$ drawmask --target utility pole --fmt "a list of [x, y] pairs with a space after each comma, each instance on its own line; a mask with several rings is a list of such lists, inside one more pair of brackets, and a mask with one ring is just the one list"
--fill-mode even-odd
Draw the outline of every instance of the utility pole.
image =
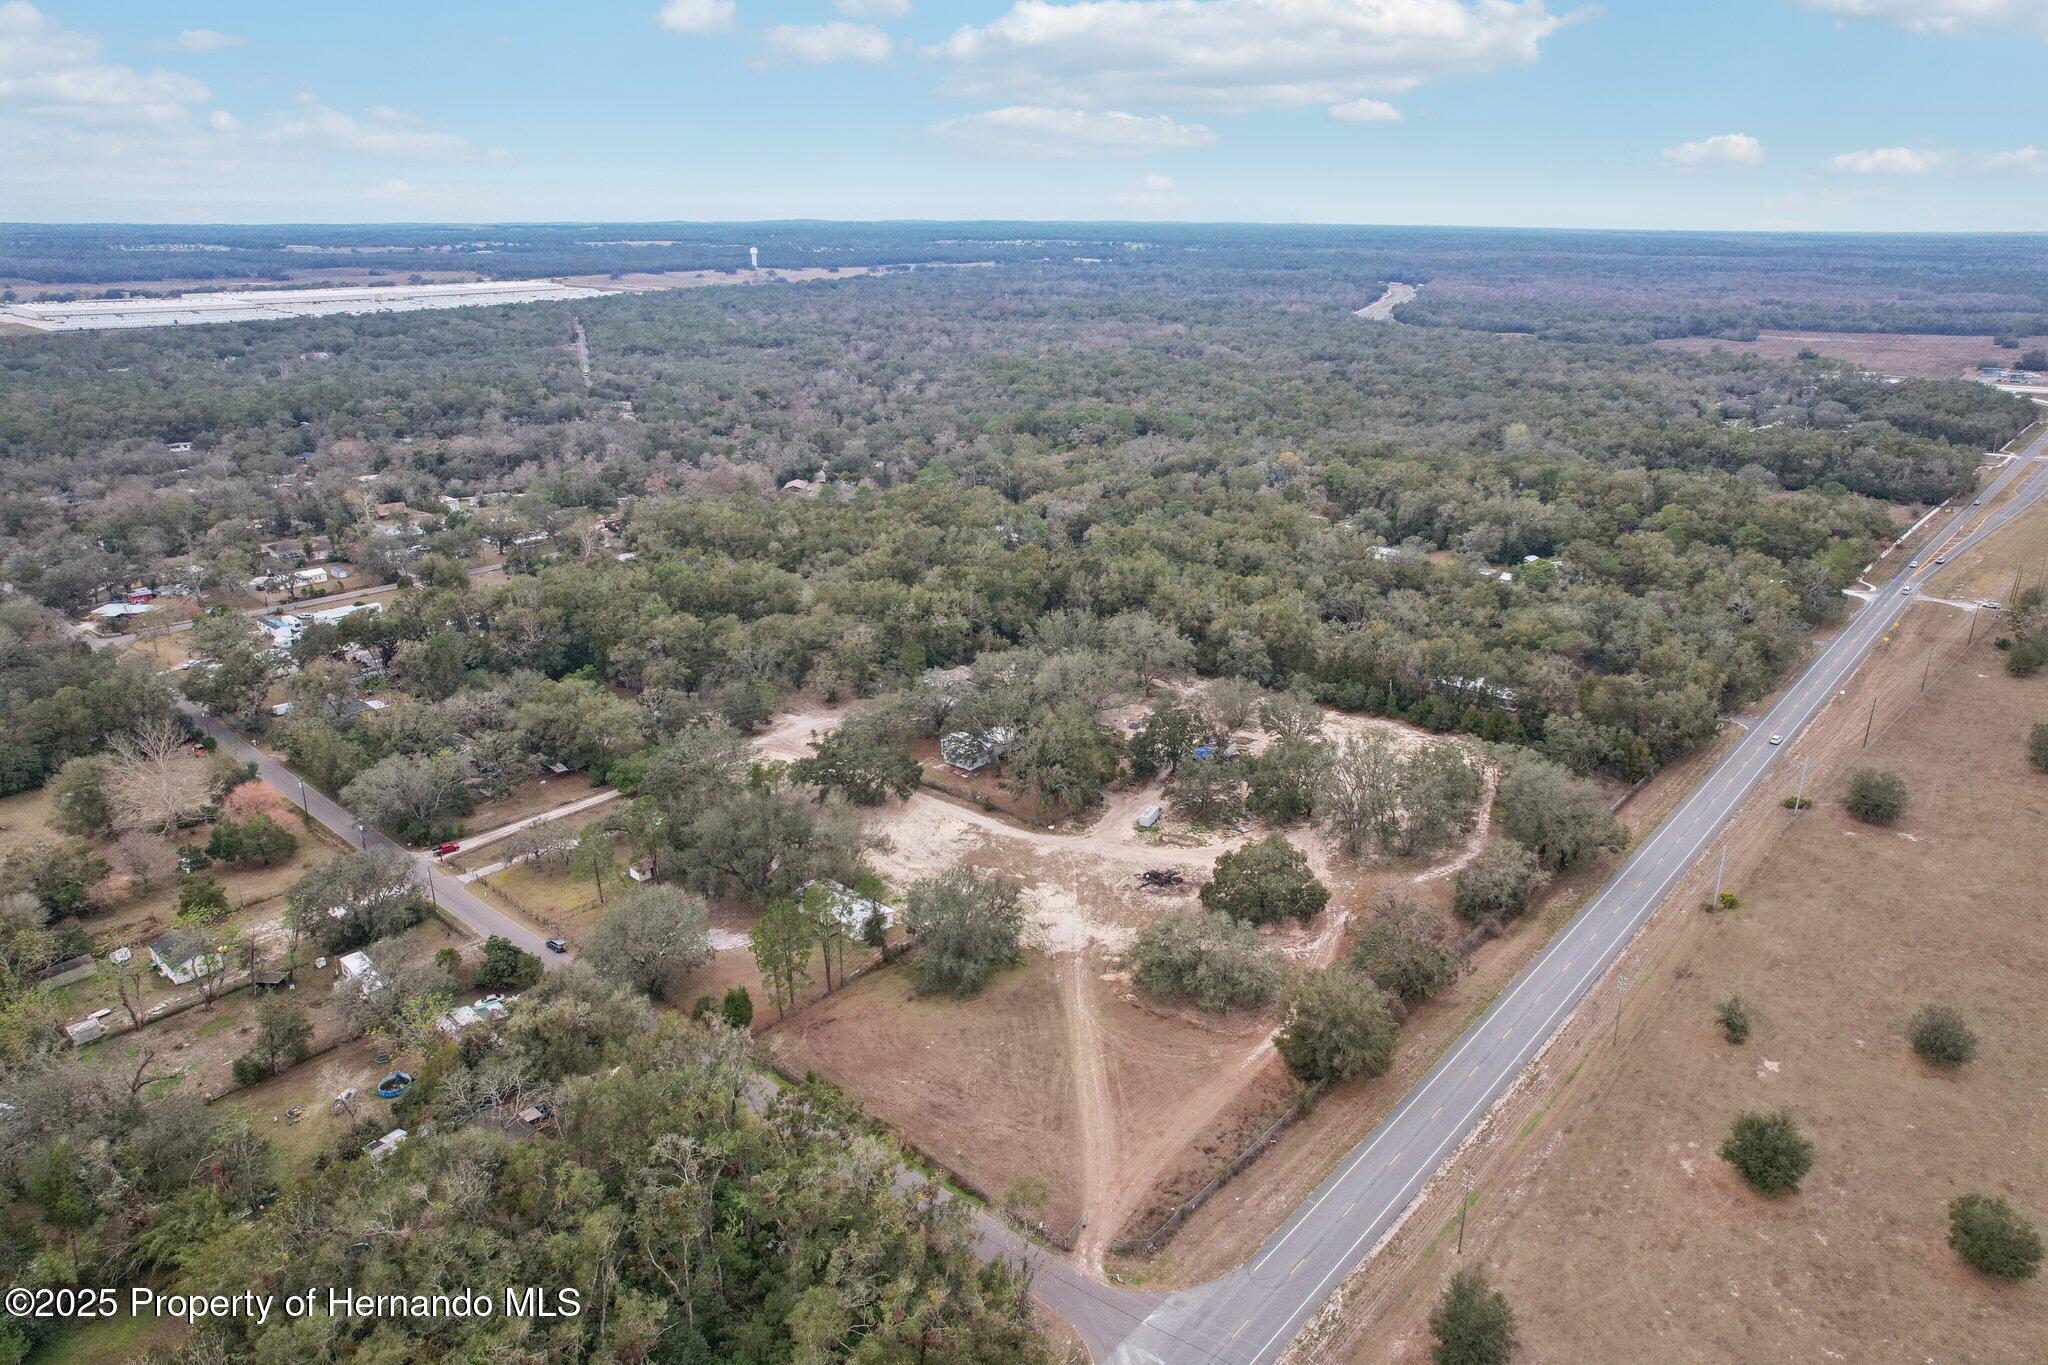
[[1629, 974], [1624, 971], [1618, 975], [1613, 1017], [1612, 1042], [1617, 1045], [1619, 1040], [1619, 1027], [1625, 1001], [1625, 993], [1629, 984]]
[[[1714, 896], [1714, 902], [1717, 909], [1720, 903], [1727, 851], [1725, 842], [1720, 851], [1717, 867]], [[1623, 977], [1624, 987], [1627, 979]]]
[[1463, 1184], [1464, 1188], [1461, 1204], [1457, 1245], [1457, 1255], [1462, 1256], [1466, 1222], [1466, 1214], [1470, 1204], [1474, 1187], [1474, 1178], [1469, 1169], [1464, 1175]]
[[1874, 697], [1866, 723], [1866, 730], [1861, 746], [1867, 748], [1873, 724], [1877, 701]]
[[1803, 793], [1809, 759], [1803, 755], [1797, 784], [1793, 809], [1795, 817], [1802, 812], [1805, 807]]

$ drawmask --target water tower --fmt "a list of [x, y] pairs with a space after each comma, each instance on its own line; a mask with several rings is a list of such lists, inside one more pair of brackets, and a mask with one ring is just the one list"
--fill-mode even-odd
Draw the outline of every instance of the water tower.
[[759, 267], [758, 256], [758, 247], [748, 247], [750, 262], [750, 269], [758, 271]]

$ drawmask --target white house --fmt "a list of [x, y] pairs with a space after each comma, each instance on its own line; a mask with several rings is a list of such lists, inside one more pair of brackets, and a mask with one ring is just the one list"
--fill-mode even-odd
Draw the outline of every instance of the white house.
[[992, 727], [979, 733], [971, 733], [965, 730], [950, 732], [940, 740], [941, 757], [946, 764], [963, 773], [976, 772], [1006, 755], [1015, 741], [1015, 731], [1006, 727]]
[[878, 914], [884, 929], [893, 926], [893, 914], [889, 906], [866, 897], [835, 881], [818, 880], [804, 884], [798, 895], [807, 900], [813, 887], [822, 892], [825, 905], [848, 936], [858, 937], [863, 934], [870, 918]]
[[291, 616], [263, 616], [257, 618], [258, 627], [268, 636], [273, 647], [280, 650], [288, 649], [298, 640], [304, 629], [304, 624], [299, 618]]
[[188, 985], [200, 975], [210, 975], [224, 969], [226, 960], [219, 948], [197, 933], [185, 930], [172, 930], [152, 940], [148, 946], [153, 965], [174, 985]]

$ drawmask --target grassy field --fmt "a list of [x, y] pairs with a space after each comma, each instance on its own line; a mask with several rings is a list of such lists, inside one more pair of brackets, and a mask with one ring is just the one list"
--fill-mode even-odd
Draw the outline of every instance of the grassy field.
[[[1702, 873], [1675, 895], [1629, 955], [1627, 995], [1607, 981], [1566, 1033], [1387, 1248], [1352, 1282], [1348, 1307], [1320, 1344], [1323, 1359], [1365, 1361], [1424, 1359], [1427, 1314], [1455, 1260], [1456, 1194], [1466, 1170], [1478, 1181], [1465, 1260], [1487, 1265], [1518, 1310], [1526, 1360], [2034, 1360], [2048, 1327], [2048, 1285], [1993, 1283], [1965, 1267], [1946, 1245], [1946, 1202], [1965, 1191], [1999, 1195], [2048, 1225], [2048, 1167], [2040, 1160], [2040, 1078], [2048, 1069], [2039, 849], [2048, 838], [2048, 779], [2023, 761], [2026, 729], [2048, 718], [2048, 682], [2008, 677], [1986, 629], [1966, 648], [1967, 614], [1922, 602], [1798, 746], [1811, 758], [1814, 810], [1795, 818], [1780, 806], [1792, 773], [1751, 799], [1728, 836], [1734, 913], [1701, 914]], [[1814, 1169], [1795, 1196], [1769, 1201], [1751, 1192], [1716, 1153], [1737, 1111], [1787, 1108], [1818, 1150]], [[1957, 1007], [1980, 1036], [1979, 1058], [1953, 1073], [1921, 1063], [1904, 1037], [1913, 1013], [1932, 1003]], [[1849, 773], [1863, 765], [1903, 773], [1911, 789], [1906, 816], [1889, 830], [1853, 821], [1840, 804]], [[2036, 509], [1958, 574], [2007, 573], [2041, 544], [2048, 515]], [[1757, 1021], [1747, 1044], [1730, 1046], [1712, 1014], [1733, 993], [1749, 1001]]]

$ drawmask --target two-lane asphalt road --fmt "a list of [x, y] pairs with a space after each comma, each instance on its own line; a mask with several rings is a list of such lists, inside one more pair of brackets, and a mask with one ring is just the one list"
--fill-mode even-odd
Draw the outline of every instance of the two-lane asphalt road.
[[548, 969], [562, 965], [568, 958], [548, 951], [541, 935], [480, 899], [456, 875], [442, 871], [433, 856], [406, 849], [355, 817], [340, 804], [306, 783], [277, 759], [258, 749], [251, 741], [193, 703], [180, 702], [181, 710], [224, 751], [256, 767], [260, 776], [284, 796], [307, 811], [318, 822], [350, 844], [366, 847], [370, 844], [399, 853], [415, 865], [422, 883], [439, 907], [480, 938], [497, 935], [538, 956]]
[[[1097, 1358], [1123, 1362], [1223, 1362], [1262, 1365], [1279, 1357], [1334, 1288], [1390, 1235], [1431, 1178], [1518, 1078], [1781, 756], [1902, 614], [1939, 552], [1950, 557], [1970, 548], [2048, 492], [2047, 431], [1999, 471], [1975, 505], [1963, 507], [1940, 527], [1918, 567], [1903, 567], [1822, 650], [1756, 726], [1643, 842], [1545, 950], [1244, 1266], [1220, 1280], [1169, 1296], [1118, 1341], [1089, 1336]], [[1040, 1293], [1057, 1310], [1065, 1287], [1054, 1283]], [[2012, 498], [1997, 503], [1999, 495], [2015, 484]]]

